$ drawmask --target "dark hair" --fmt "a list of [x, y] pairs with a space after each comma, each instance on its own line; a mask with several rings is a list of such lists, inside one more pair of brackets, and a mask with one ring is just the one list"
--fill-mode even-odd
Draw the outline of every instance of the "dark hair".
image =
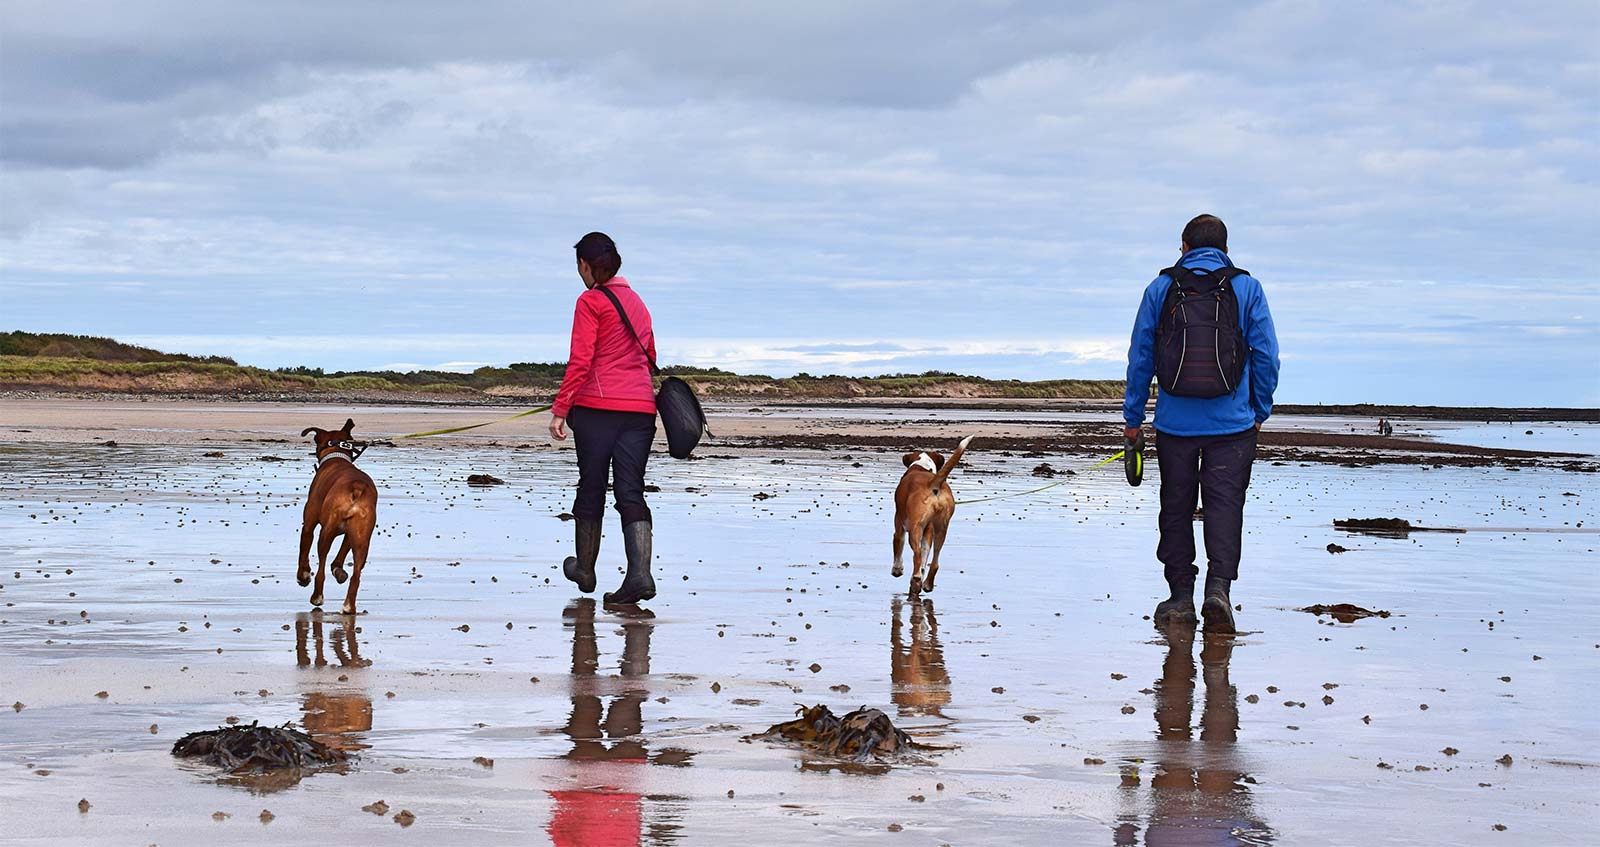
[[1225, 253], [1228, 251], [1227, 242], [1227, 229], [1222, 220], [1211, 214], [1200, 214], [1187, 223], [1182, 234], [1182, 241], [1191, 250], [1202, 248], [1215, 248]]
[[578, 259], [586, 262], [590, 265], [596, 285], [605, 283], [617, 274], [621, 266], [621, 258], [614, 242], [609, 236], [601, 232], [591, 232], [583, 236], [574, 246]]

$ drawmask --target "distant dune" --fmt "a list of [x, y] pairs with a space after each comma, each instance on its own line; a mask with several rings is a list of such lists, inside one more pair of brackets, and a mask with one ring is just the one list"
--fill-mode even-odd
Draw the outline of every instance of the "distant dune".
[[[91, 336], [15, 332], [0, 334], [0, 389], [88, 393], [120, 393], [275, 397], [317, 395], [401, 401], [449, 402], [550, 398], [559, 387], [565, 363], [516, 363], [503, 367], [481, 367], [469, 373], [438, 371], [375, 371], [329, 372], [313, 367], [266, 369], [239, 364], [230, 358], [171, 354]], [[784, 378], [737, 374], [721, 370], [675, 366], [664, 371], [688, 380], [705, 397], [840, 400], [863, 398], [1110, 399], [1122, 397], [1122, 380], [1056, 380], [1032, 382], [990, 379], [936, 371], [863, 377], [798, 375]]]

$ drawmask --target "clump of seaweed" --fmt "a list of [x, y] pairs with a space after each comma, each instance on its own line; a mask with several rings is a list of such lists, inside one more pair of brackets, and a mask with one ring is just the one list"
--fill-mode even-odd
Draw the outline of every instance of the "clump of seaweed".
[[254, 722], [247, 726], [226, 726], [213, 730], [190, 733], [174, 743], [172, 750], [174, 756], [199, 759], [235, 774], [254, 771], [313, 768], [345, 762], [348, 757], [344, 752], [327, 746], [287, 723], [280, 727], [263, 727]]
[[794, 720], [778, 724], [752, 738], [771, 739], [776, 738], [795, 743], [828, 756], [860, 763], [876, 761], [903, 755], [921, 747], [903, 731], [896, 727], [881, 710], [862, 707], [841, 717], [835, 716], [825, 704], [808, 707], [801, 705], [796, 711], [798, 717]]
[[1319, 616], [1327, 615], [1342, 623], [1351, 623], [1359, 619], [1371, 617], [1386, 618], [1391, 617], [1391, 612], [1384, 610], [1372, 610], [1347, 603], [1338, 603], [1334, 604], [1316, 604], [1296, 610], [1309, 613]]

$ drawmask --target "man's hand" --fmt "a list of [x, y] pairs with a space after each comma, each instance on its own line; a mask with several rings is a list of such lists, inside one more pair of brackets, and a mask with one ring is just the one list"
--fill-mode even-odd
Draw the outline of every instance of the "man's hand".
[[1124, 431], [1125, 440], [1133, 440], [1137, 439], [1142, 431], [1140, 427], [1127, 427]]
[[556, 441], [562, 441], [566, 439], [567, 435], [565, 427], [566, 422], [566, 418], [559, 416], [553, 416], [549, 425], [549, 433]]
[[1262, 426], [1262, 422], [1257, 422], [1255, 425], [1255, 430], [1260, 431]]

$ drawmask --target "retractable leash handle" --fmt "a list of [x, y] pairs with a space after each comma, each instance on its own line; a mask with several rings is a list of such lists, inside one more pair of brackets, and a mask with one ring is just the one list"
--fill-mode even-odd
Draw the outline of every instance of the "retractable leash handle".
[[1123, 453], [1125, 472], [1128, 484], [1136, 488], [1142, 483], [1143, 463], [1144, 435], [1142, 429], [1137, 437], [1132, 439], [1125, 439], [1125, 449]]

